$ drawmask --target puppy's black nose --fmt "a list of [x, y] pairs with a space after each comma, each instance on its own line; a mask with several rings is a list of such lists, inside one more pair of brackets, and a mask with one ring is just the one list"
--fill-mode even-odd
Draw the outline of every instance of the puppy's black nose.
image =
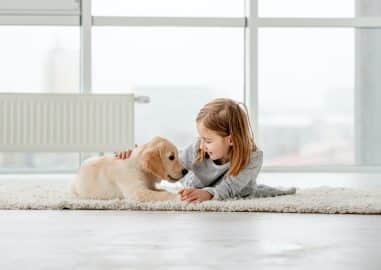
[[182, 172], [183, 176], [185, 176], [188, 172], [188, 170], [187, 169], [183, 169]]

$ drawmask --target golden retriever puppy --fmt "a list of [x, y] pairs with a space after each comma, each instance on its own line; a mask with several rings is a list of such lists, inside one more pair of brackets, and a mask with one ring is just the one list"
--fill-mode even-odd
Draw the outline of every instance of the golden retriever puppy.
[[125, 198], [140, 201], [158, 201], [177, 200], [179, 195], [155, 188], [155, 184], [164, 179], [170, 182], [175, 182], [182, 178], [187, 172], [179, 160], [177, 148], [169, 141], [160, 137], [156, 137], [145, 144], [133, 149], [130, 158], [126, 159], [120, 159], [111, 155], [109, 156], [97, 157], [86, 160], [80, 168], [74, 180], [71, 184], [71, 191], [76, 197], [84, 199], [104, 199]]

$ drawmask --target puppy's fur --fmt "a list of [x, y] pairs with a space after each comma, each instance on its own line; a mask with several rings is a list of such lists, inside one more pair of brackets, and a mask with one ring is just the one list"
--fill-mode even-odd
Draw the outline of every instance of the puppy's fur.
[[171, 182], [175, 182], [182, 178], [187, 172], [179, 160], [177, 148], [172, 143], [165, 139], [160, 137], [155, 137], [149, 142], [134, 149], [130, 157], [124, 160], [111, 156], [96, 157], [85, 161], [79, 170], [74, 180], [71, 184], [71, 191], [76, 197], [84, 199], [103, 199], [126, 198], [139, 201], [156, 201], [177, 200], [178, 196], [175, 194], [155, 188], [155, 184], [163, 178]]

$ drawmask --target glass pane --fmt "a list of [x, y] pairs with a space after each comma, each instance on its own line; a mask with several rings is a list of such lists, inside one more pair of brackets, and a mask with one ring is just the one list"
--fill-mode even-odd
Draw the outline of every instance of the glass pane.
[[152, 99], [150, 104], [136, 104], [136, 126], [135, 137], [137, 143], [142, 143], [154, 136], [161, 135], [170, 138], [179, 146], [184, 146], [190, 143], [196, 135], [196, 130], [194, 120], [201, 106], [213, 98], [224, 96], [243, 101], [243, 70], [244, 66], [243, 49], [243, 29], [189, 28], [121, 28], [115, 27], [107, 29], [100, 27], [93, 30], [93, 87], [95, 92], [133, 92], [137, 95], [147, 95]]
[[0, 92], [79, 92], [79, 27], [27, 26], [0, 26], [0, 34], [1, 38], [0, 47], [0, 73], [2, 74], [0, 82]]
[[379, 0], [365, 0], [367, 1], [361, 0], [357, 0], [356, 2], [355, 9], [356, 17], [380, 17], [381, 15], [381, 1]]
[[38, 153], [34, 152], [20, 153], [16, 153], [0, 152], [0, 173], [11, 170], [31, 170], [35, 169], [42, 170], [70, 170], [78, 168], [78, 153]]
[[377, 165], [381, 165], [381, 123], [380, 119], [381, 111], [381, 93], [380, 89], [381, 81], [380, 73], [381, 59], [381, 29], [359, 28], [355, 30], [356, 32], [356, 79], [355, 100], [356, 154], [356, 160], [359, 165], [366, 165], [370, 166]]
[[258, 0], [258, 13], [260, 17], [354, 17], [355, 4], [355, 0], [286, 0]]
[[213, 16], [218, 17], [240, 17], [244, 16], [244, 0], [92, 0], [92, 15], [125, 16], [152, 16], [185, 17], [209, 17]]
[[354, 29], [267, 28], [259, 30], [259, 122], [260, 136], [265, 155], [265, 165], [321, 165], [350, 164], [354, 163], [354, 33]]
[[[79, 92], [79, 27], [27, 26], [0, 26], [0, 33], [1, 38], [0, 47], [0, 73], [2, 74], [0, 82], [0, 92]], [[78, 163], [78, 155], [75, 153], [0, 153], [0, 173], [2, 169], [69, 169], [76, 168]]]

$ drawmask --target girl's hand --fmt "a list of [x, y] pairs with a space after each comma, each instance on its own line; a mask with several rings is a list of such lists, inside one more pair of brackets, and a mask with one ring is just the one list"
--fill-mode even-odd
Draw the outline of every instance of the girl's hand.
[[[133, 150], [129, 149], [128, 150], [120, 152], [116, 152], [114, 153], [116, 158], [119, 159], [124, 159], [122, 160], [130, 158], [131, 154]], [[136, 145], [135, 143], [135, 148], [138, 147], [137, 143]]]
[[204, 201], [209, 200], [212, 198], [212, 194], [204, 190], [195, 188], [185, 188], [181, 190], [177, 193], [180, 195], [182, 201], [193, 202], [200, 202]]

